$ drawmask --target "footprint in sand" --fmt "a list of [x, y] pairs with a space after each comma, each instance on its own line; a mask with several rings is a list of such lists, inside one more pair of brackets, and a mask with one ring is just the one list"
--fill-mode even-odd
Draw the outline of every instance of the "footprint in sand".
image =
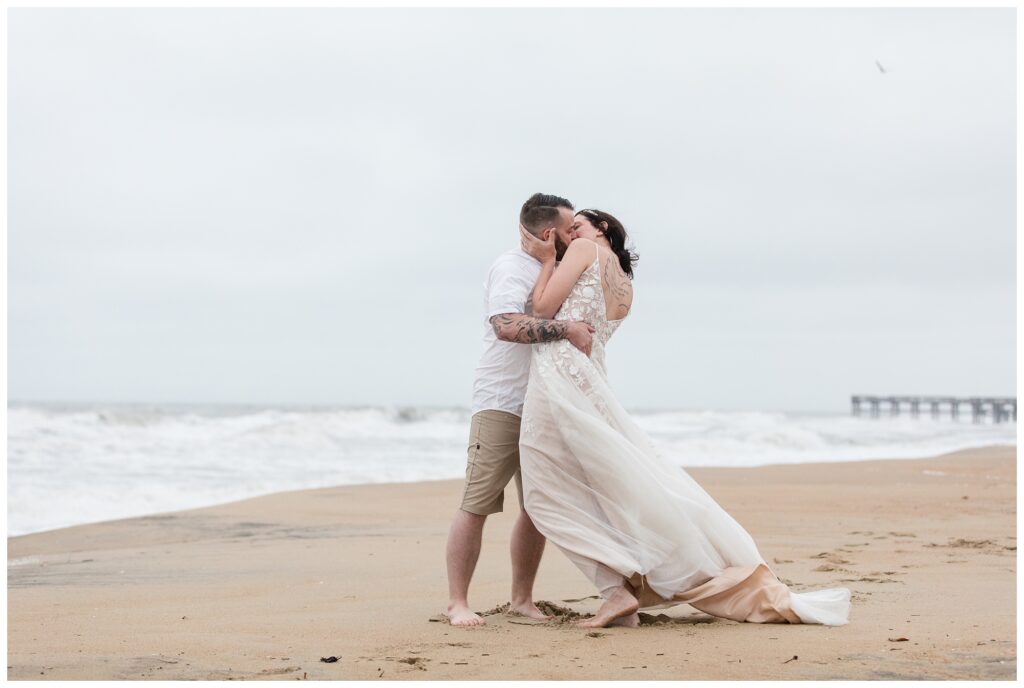
[[863, 576], [859, 578], [838, 579], [842, 582], [859, 582], [882, 583], [904, 583], [904, 581], [894, 579], [877, 577], [875, 576]]
[[950, 537], [946, 543], [939, 543], [931, 542], [921, 545], [927, 548], [944, 548], [967, 549], [986, 549], [993, 552], [1001, 552], [1005, 549], [998, 545], [994, 540], [986, 539], [954, 538]]
[[505, 613], [510, 610], [511, 606], [511, 602], [506, 602], [491, 609], [481, 612], [476, 612], [480, 617], [488, 616]]
[[[419, 670], [426, 671], [425, 663], [431, 661], [429, 658], [423, 657], [406, 657], [395, 660], [400, 663], [409, 665], [414, 668]], [[391, 661], [392, 658], [385, 658]]]
[[[568, 623], [584, 617], [593, 616], [590, 614], [583, 615], [570, 608], [551, 602], [544, 600], [537, 600], [536, 607], [546, 615], [552, 617], [548, 623], [554, 622], [561, 623]], [[601, 599], [600, 596], [592, 596], [582, 599]]]
[[950, 547], [965, 548], [982, 548], [991, 547], [996, 545], [995, 541], [988, 539], [984, 539], [974, 540], [966, 538], [958, 538], [956, 539], [950, 539], [948, 546]]
[[655, 625], [653, 626], [677, 623], [676, 620], [666, 614], [651, 615], [643, 612], [638, 612], [640, 626]]
[[836, 553], [828, 552], [822, 552], [816, 555], [813, 555], [809, 558], [818, 559], [825, 559], [828, 563], [838, 565], [847, 564], [852, 563]]
[[266, 669], [262, 670], [257, 673], [258, 676], [264, 676], [281, 675], [296, 672], [301, 670], [301, 667], [295, 666], [277, 669]]

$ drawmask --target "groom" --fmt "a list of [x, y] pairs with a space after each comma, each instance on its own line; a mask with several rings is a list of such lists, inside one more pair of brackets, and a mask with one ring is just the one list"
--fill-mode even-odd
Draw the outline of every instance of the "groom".
[[[483, 352], [475, 374], [466, 478], [461, 504], [450, 529], [446, 552], [449, 587], [448, 618], [454, 626], [479, 626], [486, 622], [467, 605], [468, 588], [480, 553], [483, 528], [487, 516], [502, 511], [505, 486], [515, 477], [520, 509], [511, 537], [512, 584], [511, 610], [535, 619], [548, 619], [533, 603], [533, 585], [546, 541], [524, 510], [518, 451], [520, 423], [530, 368], [530, 344], [566, 339], [589, 356], [593, 330], [587, 323], [541, 319], [531, 317], [531, 294], [542, 265], [519, 247], [501, 254], [491, 266], [484, 285], [486, 317], [483, 339]], [[553, 226], [557, 259], [561, 258], [572, 239], [573, 205], [562, 197], [538, 193], [530, 197], [521, 208], [520, 224], [537, 237]]]

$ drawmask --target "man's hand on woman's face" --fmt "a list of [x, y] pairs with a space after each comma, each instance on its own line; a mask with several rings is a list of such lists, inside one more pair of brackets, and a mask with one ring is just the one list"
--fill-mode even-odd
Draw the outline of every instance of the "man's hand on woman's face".
[[545, 239], [540, 239], [531, 234], [523, 225], [519, 225], [522, 249], [542, 263], [555, 260], [556, 251], [555, 246], [555, 227], [547, 228], [542, 235]]

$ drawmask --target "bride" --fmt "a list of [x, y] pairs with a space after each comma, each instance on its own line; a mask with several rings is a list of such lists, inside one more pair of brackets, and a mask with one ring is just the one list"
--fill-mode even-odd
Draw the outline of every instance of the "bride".
[[520, 460], [525, 509], [540, 532], [559, 547], [594, 584], [605, 600], [595, 616], [580, 626], [638, 625], [637, 609], [688, 604], [709, 614], [738, 621], [844, 625], [849, 615], [850, 591], [844, 587], [800, 593], [791, 591], [770, 569], [749, 534], [683, 469], [662, 457], [614, 396], [607, 379], [604, 358], [606, 344], [631, 310], [634, 255], [625, 248], [626, 231], [615, 217], [599, 210], [581, 210], [575, 215], [568, 247], [555, 271], [555, 228], [546, 229], [537, 237], [520, 227], [523, 248], [543, 264], [532, 294], [535, 317], [585, 321], [595, 329], [590, 357], [563, 340], [534, 345], [522, 421]]

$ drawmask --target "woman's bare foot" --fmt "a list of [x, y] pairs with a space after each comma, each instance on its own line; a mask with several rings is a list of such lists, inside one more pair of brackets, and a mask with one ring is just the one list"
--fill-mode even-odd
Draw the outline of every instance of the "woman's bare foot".
[[519, 603], [512, 603], [509, 610], [510, 612], [519, 614], [535, 620], [550, 620], [552, 617], [543, 613], [541, 610], [536, 607], [535, 603], [530, 601]]
[[625, 587], [618, 587], [599, 609], [594, 617], [577, 622], [578, 626], [584, 628], [595, 628], [604, 627], [617, 619], [634, 615], [640, 606], [637, 600]]
[[484, 619], [464, 605], [451, 605], [448, 609], [448, 613], [449, 623], [453, 626], [461, 626], [465, 627], [486, 625]]
[[631, 615], [618, 618], [612, 621], [608, 625], [609, 627], [616, 626], [635, 628], [639, 627], [640, 623], [639, 614], [635, 612]]

